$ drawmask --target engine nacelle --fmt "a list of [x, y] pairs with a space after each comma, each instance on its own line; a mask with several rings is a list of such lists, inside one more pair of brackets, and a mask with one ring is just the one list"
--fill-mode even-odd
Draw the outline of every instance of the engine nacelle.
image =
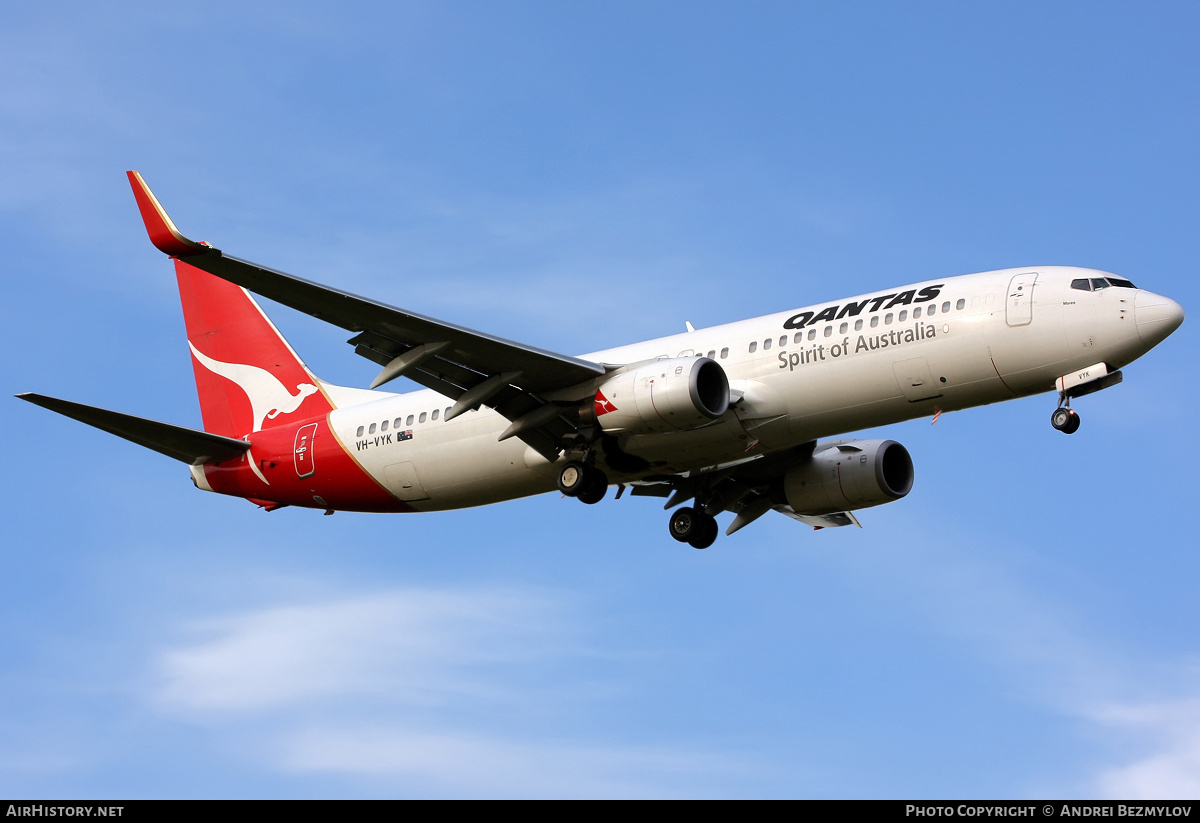
[[599, 386], [591, 404], [583, 410], [583, 416], [594, 420], [606, 433], [655, 433], [690, 430], [711, 422], [725, 414], [729, 406], [729, 381], [722, 367], [715, 361], [705, 357], [666, 358], [619, 374]]
[[890, 440], [842, 441], [818, 446], [811, 458], [792, 466], [784, 477], [784, 491], [788, 503], [797, 514], [813, 515], [861, 509], [897, 500], [909, 494], [914, 481], [913, 463], [907, 450], [900, 443]]

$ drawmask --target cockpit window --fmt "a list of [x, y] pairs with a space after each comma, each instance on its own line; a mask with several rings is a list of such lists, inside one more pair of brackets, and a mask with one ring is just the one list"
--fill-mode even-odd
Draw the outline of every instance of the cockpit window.
[[1107, 277], [1105, 278], [1078, 279], [1071, 281], [1071, 288], [1086, 291], [1098, 291], [1105, 288], [1114, 287], [1136, 289], [1137, 287], [1130, 281], [1125, 279], [1113, 277]]

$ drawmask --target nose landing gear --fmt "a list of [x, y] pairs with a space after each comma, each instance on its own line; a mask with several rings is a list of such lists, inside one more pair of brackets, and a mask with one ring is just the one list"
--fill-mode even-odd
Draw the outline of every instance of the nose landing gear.
[[1066, 434], [1071, 434], [1078, 430], [1080, 423], [1080, 416], [1072, 409], [1068, 406], [1060, 406], [1052, 413], [1051, 422], [1053, 428]]
[[1112, 371], [1107, 363], [1100, 362], [1075, 372], [1059, 377], [1056, 381], [1059, 397], [1058, 407], [1052, 414], [1051, 423], [1054, 428], [1067, 434], [1071, 434], [1078, 430], [1080, 423], [1079, 415], [1070, 406], [1072, 398], [1081, 397], [1121, 383], [1124, 379], [1120, 370]]

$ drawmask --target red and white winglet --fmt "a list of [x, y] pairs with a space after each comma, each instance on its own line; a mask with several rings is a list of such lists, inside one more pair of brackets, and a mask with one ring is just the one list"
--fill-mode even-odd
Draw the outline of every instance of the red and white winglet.
[[155, 196], [137, 171], [129, 170], [127, 174], [143, 220], [151, 242], [162, 252], [172, 257], [184, 257], [203, 253], [213, 249], [209, 244], [192, 241], [180, 233]]

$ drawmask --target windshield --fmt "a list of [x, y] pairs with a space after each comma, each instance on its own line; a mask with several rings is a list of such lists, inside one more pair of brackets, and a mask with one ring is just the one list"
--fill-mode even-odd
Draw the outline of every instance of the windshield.
[[1106, 288], [1113, 287], [1134, 289], [1138, 288], [1131, 281], [1124, 279], [1110, 276], [1104, 278], [1076, 279], [1071, 282], [1071, 289], [1090, 291], [1098, 291]]

